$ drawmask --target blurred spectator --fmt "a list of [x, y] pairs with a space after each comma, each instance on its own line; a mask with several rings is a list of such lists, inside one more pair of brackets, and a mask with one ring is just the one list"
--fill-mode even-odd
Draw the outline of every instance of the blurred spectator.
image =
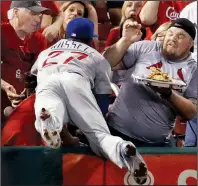
[[[123, 25], [131, 21], [129, 20], [135, 21], [138, 10], [142, 5], [142, 1], [125, 1], [122, 7], [122, 20], [121, 18], [120, 26], [112, 29], [111, 30], [106, 41], [105, 47], [107, 48], [108, 47], [114, 44], [122, 37], [122, 33]], [[121, 86], [122, 81], [124, 80], [124, 76], [126, 72], [126, 70], [117, 70], [112, 73], [112, 82], [118, 85], [119, 86]], [[144, 28], [140, 29], [142, 30], [143, 34], [141, 39], [143, 40], [145, 37], [146, 32]]]
[[[41, 24], [41, 28], [42, 34], [46, 37], [49, 42], [56, 38], [60, 27], [62, 25], [63, 17], [57, 6], [54, 1], [37, 1], [40, 2], [42, 6], [50, 9], [51, 11], [51, 15], [43, 15], [42, 23]], [[1, 4], [1, 22], [8, 22], [7, 12], [10, 8], [10, 5], [12, 1], [2, 1]], [[53, 24], [52, 22], [53, 20]]]
[[150, 32], [148, 32], [147, 37], [147, 39], [151, 39], [150, 38], [159, 26], [166, 22], [172, 21], [178, 18], [180, 13], [185, 6], [191, 2], [189, 1], [146, 1], [141, 9], [138, 14], [137, 19], [142, 25], [147, 26], [150, 28]]
[[121, 14], [121, 9], [123, 5], [124, 1], [107, 1], [106, 3], [108, 12], [110, 17], [111, 22], [113, 26], [118, 26], [120, 23], [122, 15]]
[[[139, 9], [142, 5], [142, 1], [125, 1], [122, 7], [121, 13], [122, 11], [122, 17], [120, 22], [120, 26], [123, 22], [123, 21], [129, 18], [130, 18], [134, 21], [136, 20], [136, 16]], [[105, 47], [111, 46], [112, 45], [116, 43], [120, 38], [120, 27], [116, 27], [112, 29], [111, 30], [106, 41]]]
[[[190, 21], [194, 23], [196, 30], [196, 36], [194, 42], [194, 50], [192, 54], [192, 56], [196, 62], [197, 60], [197, 1], [191, 3], [184, 8], [180, 14], [181, 19], [182, 18], [186, 18], [190, 20]], [[184, 146], [196, 146], [197, 144], [197, 117], [187, 122], [186, 133], [185, 141]]]
[[12, 1], [8, 15], [9, 22], [1, 24], [1, 37], [2, 41], [1, 50], [1, 66], [2, 78], [1, 83], [3, 92], [1, 92], [2, 98], [1, 107], [2, 121], [6, 120], [5, 119], [3, 113], [4, 109], [11, 104], [15, 108], [24, 98], [24, 86], [23, 77], [24, 73], [30, 70], [31, 66], [35, 61], [40, 52], [47, 48], [47, 42], [45, 38], [41, 33], [37, 32], [40, 28], [43, 13], [44, 14], [49, 14], [51, 10], [41, 6], [35, 1]]
[[65, 1], [54, 1], [56, 5], [58, 8], [59, 10], [60, 8], [64, 2]]
[[156, 32], [152, 35], [151, 40], [162, 41], [163, 41], [166, 33], [168, 29], [171, 24], [171, 22], [167, 22], [163, 24], [155, 31]]
[[[97, 15], [94, 7], [89, 3], [81, 1], [66, 1], [68, 2], [64, 2], [60, 8], [60, 9], [63, 13], [64, 14], [64, 18], [60, 29], [58, 34], [57, 38], [50, 43], [50, 45], [54, 44], [55, 43], [59, 40], [65, 38], [65, 32], [67, 24], [74, 18], [79, 17], [87, 17], [94, 22], [94, 30], [97, 35], [98, 33], [98, 26]], [[97, 45], [97, 41], [95, 40], [96, 41], [95, 45]]]
[[[191, 55], [191, 52], [196, 32], [193, 23], [186, 19], [179, 18], [173, 22], [167, 32], [163, 42], [155, 41], [143, 41], [135, 42], [134, 40], [135, 36], [139, 34], [137, 25], [137, 31], [133, 33], [128, 32], [114, 45], [110, 47], [105, 51], [104, 55], [114, 68], [119, 62], [120, 69], [128, 69], [127, 73], [121, 87], [119, 94], [109, 112], [107, 120], [112, 130], [113, 135], [119, 135], [126, 140], [130, 139], [135, 144], [139, 146], [167, 146], [171, 145], [170, 134], [174, 126], [174, 122], [177, 115], [181, 115], [184, 119], [189, 120], [193, 118], [196, 114], [197, 94], [197, 82], [196, 77], [197, 69], [197, 65]], [[151, 72], [150, 67], [154, 67], [159, 69], [163, 72], [167, 72], [170, 77], [186, 82], [187, 86], [179, 92], [170, 88], [161, 88], [149, 86], [140, 83], [133, 78], [133, 75], [141, 77], [147, 77]]]
[[[128, 70], [117, 70], [116, 67], [111, 70], [113, 70], [112, 74], [112, 78], [111, 81], [120, 87], [122, 82], [124, 81], [124, 77], [127, 71]], [[125, 18], [127, 19], [122, 21], [124, 22], [122, 22], [119, 28], [119, 36], [118, 41], [122, 36], [123, 28], [128, 24], [133, 23], [131, 22], [135, 22], [136, 21], [131, 18]], [[141, 40], [145, 40], [144, 39], [146, 35], [146, 30], [143, 28], [141, 28], [142, 35]]]
[[194, 23], [196, 30], [196, 36], [194, 42], [194, 50], [192, 55], [195, 61], [196, 60], [197, 62], [197, 1], [193, 2], [188, 5], [184, 8], [180, 14], [181, 19], [182, 18], [186, 18], [190, 20], [190, 21]]
[[11, 1], [2, 1], [0, 2], [1, 6], [1, 23], [6, 22], [8, 22], [7, 13], [7, 12], [10, 8]]

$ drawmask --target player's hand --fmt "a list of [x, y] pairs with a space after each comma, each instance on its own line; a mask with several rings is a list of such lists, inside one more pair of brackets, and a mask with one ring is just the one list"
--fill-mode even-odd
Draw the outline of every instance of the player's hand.
[[132, 21], [127, 24], [124, 24], [122, 35], [122, 37], [126, 38], [126, 39], [131, 41], [133, 43], [137, 41], [141, 40], [142, 34], [141, 29], [140, 31], [141, 27], [141, 24], [139, 24], [135, 21], [130, 20]]
[[49, 42], [51, 42], [58, 37], [59, 30], [60, 29], [55, 26], [55, 25], [51, 25], [47, 27], [47, 29], [46, 27], [42, 33], [46, 38], [48, 41]]

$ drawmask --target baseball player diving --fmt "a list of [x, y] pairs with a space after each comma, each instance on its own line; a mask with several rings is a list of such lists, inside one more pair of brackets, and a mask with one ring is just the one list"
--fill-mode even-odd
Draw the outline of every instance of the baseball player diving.
[[120, 167], [127, 167], [132, 173], [137, 183], [142, 184], [146, 182], [147, 176], [147, 167], [141, 156], [137, 151], [132, 142], [125, 141], [119, 137], [111, 135], [103, 115], [108, 112], [108, 97], [111, 92], [110, 81], [109, 77], [111, 68], [107, 60], [98, 52], [89, 46], [94, 36], [94, 25], [89, 19], [83, 18], [75, 18], [67, 24], [66, 34], [66, 38], [59, 41], [54, 45], [41, 53], [32, 68], [31, 73], [37, 76], [37, 81], [38, 85], [36, 90], [35, 111], [36, 120], [35, 123], [35, 127], [47, 145], [53, 148], [59, 148], [61, 144], [60, 132], [62, 131], [64, 123], [72, 123], [78, 127], [86, 136], [92, 149], [97, 155], [102, 156], [110, 160]]

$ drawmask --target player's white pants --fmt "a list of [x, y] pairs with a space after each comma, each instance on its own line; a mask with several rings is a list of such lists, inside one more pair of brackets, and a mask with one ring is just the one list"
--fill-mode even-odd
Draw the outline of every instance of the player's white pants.
[[36, 115], [36, 119], [35, 126], [38, 132], [40, 132], [40, 126], [41, 126], [39, 117], [42, 107], [46, 108], [49, 112], [54, 120], [52, 125], [61, 131], [64, 123], [70, 120], [85, 134], [89, 141], [90, 145], [92, 149], [97, 155], [101, 155], [110, 160], [120, 167], [127, 167], [120, 155], [121, 149], [125, 146], [131, 142], [126, 142], [119, 137], [114, 136], [110, 135], [110, 132], [101, 112], [94, 96], [91, 89], [89, 81], [85, 78], [78, 74], [65, 72], [62, 73], [51, 75], [45, 83], [40, 84], [36, 92], [35, 111]]

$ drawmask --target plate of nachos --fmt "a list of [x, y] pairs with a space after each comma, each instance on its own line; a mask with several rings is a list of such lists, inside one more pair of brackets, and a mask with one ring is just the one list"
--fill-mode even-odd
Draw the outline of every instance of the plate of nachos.
[[133, 78], [145, 84], [154, 86], [167, 88], [172, 87], [174, 89], [181, 89], [186, 86], [186, 82], [185, 84], [183, 81], [172, 78], [167, 72], [163, 72], [159, 69], [154, 67], [152, 67], [150, 68], [151, 72], [147, 77], [140, 77], [133, 75]]

